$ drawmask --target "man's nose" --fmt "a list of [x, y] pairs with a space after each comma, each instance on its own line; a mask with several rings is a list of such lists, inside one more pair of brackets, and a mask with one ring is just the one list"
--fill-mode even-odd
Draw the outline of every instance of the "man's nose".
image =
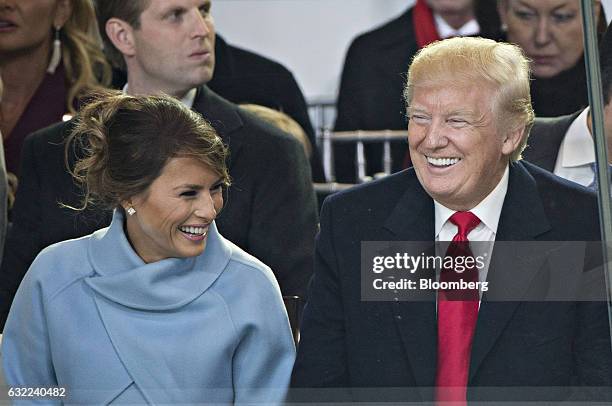
[[438, 149], [443, 147], [448, 144], [448, 139], [445, 134], [444, 123], [440, 120], [435, 120], [435, 118], [427, 128], [424, 141], [423, 142], [426, 147], [430, 149]]

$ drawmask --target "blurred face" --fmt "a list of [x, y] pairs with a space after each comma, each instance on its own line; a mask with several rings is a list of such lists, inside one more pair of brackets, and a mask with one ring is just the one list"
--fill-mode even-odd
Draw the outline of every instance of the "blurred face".
[[455, 210], [470, 210], [486, 197], [500, 181], [512, 153], [520, 140], [520, 136], [502, 136], [497, 130], [491, 105], [495, 93], [493, 89], [487, 86], [473, 86], [458, 87], [447, 82], [422, 85], [415, 87], [411, 104], [408, 110], [409, 120], [408, 130], [410, 151], [417, 177], [424, 188], [431, 197], [448, 208]]
[[133, 31], [133, 49], [130, 56], [126, 58], [129, 76], [137, 75], [139, 79], [158, 90], [174, 95], [179, 94], [209, 81], [212, 77], [214, 66], [214, 47], [215, 35], [213, 19], [210, 13], [211, 4], [210, 0], [150, 0], [149, 5], [140, 16], [140, 28]]
[[549, 78], [573, 67], [583, 54], [583, 37], [580, 8], [580, 0], [503, 0], [499, 8], [501, 20], [507, 25], [507, 40], [520, 46], [532, 61], [531, 66], [534, 76], [538, 78]]
[[55, 24], [62, 27], [69, 15], [70, 5], [69, 0], [0, 0], [0, 55], [9, 55], [13, 53], [27, 53], [42, 47], [49, 48]]
[[129, 239], [138, 255], [147, 263], [158, 261], [167, 258], [181, 258], [197, 256], [203, 252], [205, 248], [209, 226], [223, 206], [222, 183], [219, 176], [201, 162], [193, 158], [171, 158], [164, 168], [161, 174], [151, 185], [147, 191], [123, 203], [124, 208], [133, 207], [137, 212], [131, 216], [127, 215], [127, 229]]
[[463, 13], [472, 10], [473, 4], [473, 0], [428, 0], [427, 2], [428, 4], [434, 12], [445, 14], [446, 13]]

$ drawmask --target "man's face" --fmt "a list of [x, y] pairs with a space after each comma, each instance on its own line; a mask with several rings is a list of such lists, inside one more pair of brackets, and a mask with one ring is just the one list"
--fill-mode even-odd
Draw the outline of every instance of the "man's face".
[[408, 134], [410, 153], [418, 179], [429, 195], [438, 202], [453, 210], [470, 210], [486, 197], [499, 182], [509, 161], [509, 157], [519, 143], [510, 136], [503, 136], [496, 127], [496, 123], [492, 110], [492, 104], [495, 93], [491, 86], [473, 85], [462, 87], [445, 82], [415, 86], [409, 112]]
[[211, 80], [213, 74], [215, 57], [214, 52], [215, 33], [213, 19], [210, 13], [211, 4], [210, 0], [149, 0], [149, 6], [141, 13], [139, 29], [133, 29], [134, 55], [125, 57], [128, 67], [128, 75], [146, 83], [148, 88], [153, 88], [174, 95], [182, 93]]

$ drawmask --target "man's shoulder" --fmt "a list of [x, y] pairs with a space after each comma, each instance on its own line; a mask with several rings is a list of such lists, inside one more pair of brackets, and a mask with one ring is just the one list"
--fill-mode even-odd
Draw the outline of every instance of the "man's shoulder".
[[75, 121], [72, 118], [71, 120], [59, 122], [44, 128], [38, 130], [32, 133], [27, 136], [25, 142], [35, 145], [39, 148], [48, 145], [58, 146], [63, 146], [63, 143], [66, 137], [74, 126]]
[[392, 208], [403, 195], [415, 188], [418, 182], [414, 168], [410, 168], [404, 170], [377, 180], [357, 185], [348, 189], [333, 194], [326, 198], [324, 206], [345, 211], [355, 212], [364, 210], [369, 211], [380, 210], [384, 207]]
[[412, 20], [412, 7], [397, 17], [387, 22], [357, 36], [352, 42], [350, 47], [353, 52], [360, 50], [370, 50], [374, 51], [380, 47], [405, 42], [414, 36], [414, 32]]
[[262, 55], [228, 44], [228, 50], [233, 56], [238, 76], [242, 78], [247, 77], [272, 76], [278, 76], [291, 77], [293, 76], [289, 70], [285, 66], [278, 62]]
[[542, 131], [549, 131], [565, 133], [571, 124], [577, 117], [579, 113], [572, 114], [555, 117], [539, 117], [534, 120], [534, 123], [531, 131], [530, 136], [535, 136], [539, 135]]

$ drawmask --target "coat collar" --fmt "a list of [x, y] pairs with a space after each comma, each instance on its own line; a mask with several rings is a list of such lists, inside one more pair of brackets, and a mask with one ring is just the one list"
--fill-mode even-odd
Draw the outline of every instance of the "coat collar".
[[232, 250], [230, 245], [218, 232], [214, 221], [210, 227], [205, 251], [197, 257], [185, 258], [171, 258], [147, 264], [138, 256], [132, 248], [124, 232], [124, 216], [120, 210], [115, 210], [110, 227], [94, 232], [90, 240], [88, 254], [95, 273], [86, 279], [87, 284], [100, 295], [115, 303], [132, 308], [144, 310], [167, 310], [180, 308], [197, 298], [211, 286], [224, 270], [229, 262]]
[[523, 154], [526, 160], [535, 164], [551, 172], [554, 170], [560, 146], [568, 129], [572, 123], [580, 114], [583, 110], [573, 114], [552, 118], [538, 118], [535, 122], [528, 140], [528, 145]]

